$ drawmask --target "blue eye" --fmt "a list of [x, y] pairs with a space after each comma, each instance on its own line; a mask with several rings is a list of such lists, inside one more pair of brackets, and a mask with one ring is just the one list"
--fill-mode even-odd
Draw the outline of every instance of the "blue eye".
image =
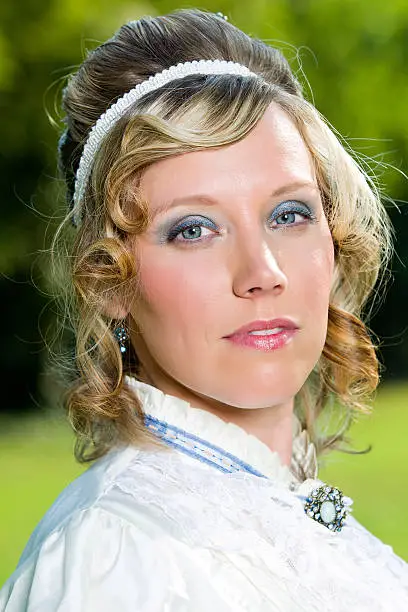
[[[306, 221], [304, 220], [315, 221], [316, 217], [310, 208], [305, 204], [295, 201], [287, 201], [289, 202], [284, 202], [276, 207], [271, 218], [272, 221], [276, 221], [275, 227], [280, 226], [286, 226], [297, 225]], [[300, 223], [296, 217], [301, 217]]]
[[179, 234], [182, 234], [183, 239], [176, 241], [183, 242], [196, 242], [200, 241], [202, 234], [201, 228], [205, 227], [216, 231], [216, 226], [208, 219], [201, 217], [196, 218], [190, 218], [183, 221], [182, 223], [178, 224], [169, 231], [166, 238], [169, 243], [176, 240]]
[[287, 225], [295, 222], [297, 213], [293, 212], [287, 212], [279, 215], [276, 219], [278, 225]]

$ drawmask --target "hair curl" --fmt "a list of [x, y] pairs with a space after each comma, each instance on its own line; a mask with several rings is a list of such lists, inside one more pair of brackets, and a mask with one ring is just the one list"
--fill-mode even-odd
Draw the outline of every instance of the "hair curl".
[[[363, 309], [382, 271], [386, 270], [392, 248], [390, 224], [375, 184], [313, 106], [303, 97], [302, 88], [280, 51], [250, 37], [217, 15], [197, 10], [182, 10], [160, 17], [147, 17], [125, 24], [113, 37], [90, 53], [77, 72], [70, 77], [63, 96], [63, 105], [66, 115], [66, 135], [60, 142], [60, 158], [68, 189], [68, 198], [72, 199], [75, 173], [84, 141], [99, 116], [116, 100], [144, 79], [175, 64], [196, 59], [223, 59], [238, 62], [262, 76], [266, 82], [226, 75], [183, 77], [182, 85], [176, 81], [143, 97], [120, 120], [105, 139], [96, 157], [83, 202], [83, 221], [77, 232], [71, 227], [72, 211], [57, 231], [56, 246], [64, 235], [68, 240], [62, 259], [68, 266], [62, 277], [76, 340], [76, 369], [65, 401], [71, 423], [77, 433], [76, 457], [80, 461], [94, 460], [119, 443], [159, 444], [144, 426], [139, 401], [125, 383], [124, 374], [138, 376], [140, 364], [133, 348], [124, 360], [113, 334], [114, 321], [105, 315], [105, 304], [112, 299], [126, 301], [139, 290], [137, 262], [127, 249], [127, 239], [145, 230], [149, 222], [149, 208], [137, 189], [143, 170], [154, 162], [174, 155], [233, 143], [245, 137], [257, 123], [271, 102], [278, 104], [293, 120], [312, 156], [319, 186], [335, 249], [335, 275], [330, 297], [327, 337], [321, 358], [296, 398], [295, 410], [315, 445], [318, 456], [331, 449], [340, 447], [353, 416], [368, 411], [366, 400], [378, 384], [378, 362], [374, 346], [362, 317]], [[337, 411], [343, 405], [346, 424], [331, 435], [319, 431], [317, 419], [335, 398]]]

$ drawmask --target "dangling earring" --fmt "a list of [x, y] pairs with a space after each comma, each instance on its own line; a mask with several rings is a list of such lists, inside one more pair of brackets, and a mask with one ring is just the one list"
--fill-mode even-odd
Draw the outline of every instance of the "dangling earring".
[[126, 344], [129, 338], [126, 328], [122, 325], [118, 325], [114, 330], [114, 335], [119, 345], [120, 350], [122, 354], [126, 352], [127, 349]]

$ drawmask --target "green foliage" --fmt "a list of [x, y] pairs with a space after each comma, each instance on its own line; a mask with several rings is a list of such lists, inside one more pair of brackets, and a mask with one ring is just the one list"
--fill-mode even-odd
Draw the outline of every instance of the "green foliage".
[[[0, 159], [0, 188], [2, 195], [2, 222], [0, 226], [0, 269], [3, 275], [21, 280], [29, 278], [38, 252], [47, 247], [57, 218], [63, 214], [65, 204], [57, 177], [56, 148], [61, 120], [59, 105], [60, 92], [69, 73], [75, 70], [88, 50], [107, 38], [124, 22], [148, 14], [162, 14], [177, 8], [192, 7], [191, 2], [164, 0], [145, 2], [117, 0], [113, 6], [111, 0], [21, 0], [0, 3], [0, 97], [8, 112], [0, 114], [0, 133], [2, 148]], [[408, 57], [408, 3], [404, 0], [374, 1], [370, 0], [253, 0], [250, 5], [237, 0], [209, 0], [197, 6], [212, 11], [221, 11], [246, 32], [281, 48], [303, 81], [307, 96], [360, 154], [364, 161], [367, 155], [384, 191], [399, 201], [407, 201], [408, 183], [401, 172], [387, 168], [388, 163], [403, 171], [406, 166], [408, 146], [408, 81], [405, 74]], [[372, 321], [373, 330], [383, 339], [382, 357], [387, 367], [385, 376], [407, 376], [408, 346], [406, 339], [405, 306], [408, 295], [408, 227], [406, 206], [401, 206], [401, 212], [391, 206], [390, 211], [396, 230], [398, 256], [393, 265], [395, 280], [380, 314]], [[27, 347], [23, 342], [11, 348], [20, 335], [17, 328], [13, 336], [5, 336], [2, 342], [6, 354], [19, 349], [15, 367], [34, 362], [26, 357]], [[48, 300], [42, 296], [33, 297], [31, 292], [26, 305], [33, 330], [37, 327], [39, 313]], [[42, 288], [47, 264], [42, 258], [33, 275]], [[3, 302], [8, 290], [7, 280], [0, 282], [0, 298]], [[41, 361], [39, 357], [35, 365], [26, 366], [39, 369]], [[19, 325], [17, 321], [10, 321], [10, 327]]]

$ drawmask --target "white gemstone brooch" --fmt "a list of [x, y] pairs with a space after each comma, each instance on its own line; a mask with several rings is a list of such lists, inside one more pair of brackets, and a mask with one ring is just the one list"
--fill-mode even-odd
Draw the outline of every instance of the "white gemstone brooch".
[[304, 509], [306, 514], [332, 531], [341, 531], [348, 513], [346, 507], [346, 503], [343, 494], [338, 488], [325, 485], [312, 490], [304, 505]]

